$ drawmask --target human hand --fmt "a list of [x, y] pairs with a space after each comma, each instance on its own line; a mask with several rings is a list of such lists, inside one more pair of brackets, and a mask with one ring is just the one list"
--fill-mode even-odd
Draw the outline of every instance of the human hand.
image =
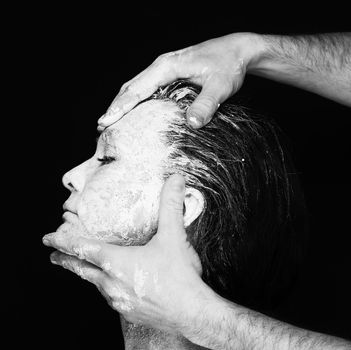
[[65, 268], [96, 285], [99, 290], [107, 300], [112, 308], [123, 314], [126, 320], [135, 323], [141, 323], [152, 327], [169, 331], [173, 331], [178, 328], [182, 330], [187, 319], [186, 315], [196, 310], [196, 301], [200, 295], [205, 295], [209, 289], [201, 279], [201, 265], [198, 255], [188, 241], [184, 227], [183, 218], [183, 207], [185, 186], [183, 177], [177, 174], [170, 177], [163, 186], [161, 195], [158, 228], [157, 234], [144, 246], [134, 246], [122, 247], [95, 240], [78, 237], [74, 234], [60, 231], [44, 236], [43, 240], [44, 244], [58, 249], [51, 256], [52, 262]]
[[106, 127], [117, 121], [141, 101], [152, 95], [158, 88], [181, 78], [190, 79], [188, 80], [203, 87], [201, 92], [187, 112], [187, 121], [192, 127], [197, 128], [204, 126], [209, 122], [221, 103], [238, 91], [242, 85], [247, 70], [253, 63], [258, 55], [261, 42], [258, 35], [251, 33], [236, 33], [203, 42], [197, 45], [173, 52], [167, 53], [160, 56], [147, 68], [131, 80], [125, 83], [107, 111], [98, 121], [100, 128]]

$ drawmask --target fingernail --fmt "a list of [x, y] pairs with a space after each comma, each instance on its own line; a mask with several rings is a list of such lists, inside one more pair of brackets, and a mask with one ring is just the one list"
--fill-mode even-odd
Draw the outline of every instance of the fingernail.
[[102, 123], [105, 117], [105, 114], [103, 115], [98, 119], [97, 123], [100, 124]]
[[115, 118], [117, 121], [116, 115], [118, 111], [119, 110], [114, 110], [113, 112], [111, 111], [108, 112], [104, 115], [98, 120], [98, 124], [102, 125], [103, 126], [108, 126]]
[[101, 133], [107, 128], [101, 125], [98, 125], [97, 130], [100, 134]]
[[99, 124], [103, 124], [110, 119], [111, 119], [111, 118], [113, 114], [109, 111], [107, 112], [103, 115], [103, 116], [99, 118], [98, 122]]
[[184, 177], [182, 175], [178, 174], [174, 176], [173, 181], [173, 185], [175, 190], [179, 192], [182, 192], [184, 189], [185, 184]]
[[55, 252], [50, 255], [50, 260], [52, 264], [58, 265], [58, 260], [56, 258], [56, 254]]
[[197, 129], [201, 127], [202, 126], [202, 122], [197, 118], [193, 116], [190, 116], [188, 120], [189, 121], [189, 125], [193, 128]]
[[52, 234], [46, 234], [42, 239], [43, 244], [47, 246], [50, 245], [50, 240], [52, 236]]

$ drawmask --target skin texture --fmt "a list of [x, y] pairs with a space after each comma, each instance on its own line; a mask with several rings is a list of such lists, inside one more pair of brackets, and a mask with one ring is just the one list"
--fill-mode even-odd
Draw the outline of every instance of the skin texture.
[[161, 130], [165, 130], [170, 120], [176, 117], [177, 108], [170, 103], [162, 103], [158, 101], [149, 101], [137, 107], [124, 118], [104, 131], [99, 138], [96, 151], [93, 157], [65, 174], [63, 180], [64, 185], [71, 191], [71, 195], [64, 205], [65, 209], [73, 213], [64, 214], [65, 222], [58, 230], [84, 232], [85, 236], [123, 245], [140, 244], [146, 243], [151, 232], [156, 230], [159, 196], [163, 182], [164, 169], [171, 147], [166, 147], [159, 136]]
[[157, 88], [182, 78], [188, 79], [202, 87], [202, 91], [187, 112], [187, 119], [190, 126], [197, 128], [204, 126], [209, 122], [220, 104], [239, 90], [243, 83], [246, 73], [254, 74], [298, 87], [331, 99], [351, 107], [351, 32], [314, 35], [285, 36], [269, 35], [260, 35], [253, 33], [235, 33], [214, 39], [180, 50], [161, 55], [147, 68], [131, 80], [125, 83], [107, 111], [99, 120], [101, 127], [105, 127], [115, 122], [142, 100], [150, 96]]

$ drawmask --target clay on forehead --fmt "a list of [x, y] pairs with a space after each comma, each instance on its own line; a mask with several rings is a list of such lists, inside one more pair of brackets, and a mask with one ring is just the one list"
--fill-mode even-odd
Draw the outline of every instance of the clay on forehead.
[[117, 122], [103, 132], [108, 136], [113, 136], [113, 138], [117, 138], [129, 135], [134, 138], [135, 137], [153, 138], [158, 133], [164, 131], [169, 128], [170, 123], [175, 119], [179, 119], [181, 115], [179, 107], [175, 103], [171, 101], [152, 100], [142, 103], [136, 107]]
[[[112, 152], [117, 154], [119, 161], [116, 165], [123, 163], [129, 176], [133, 173], [141, 175], [146, 179], [155, 176], [155, 170], [159, 169], [158, 177], [163, 177], [163, 170], [168, 167], [169, 156], [173, 151], [173, 147], [168, 143], [165, 137], [166, 131], [171, 128], [175, 120], [179, 120], [182, 116], [180, 109], [174, 101], [162, 100], [150, 100], [139, 105], [121, 119], [106, 130], [107, 135], [111, 135], [105, 144], [115, 151]], [[133, 170], [137, 164], [138, 170]]]

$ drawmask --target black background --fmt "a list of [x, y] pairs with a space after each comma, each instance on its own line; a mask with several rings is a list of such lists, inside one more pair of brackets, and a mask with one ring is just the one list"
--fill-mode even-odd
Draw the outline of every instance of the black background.
[[[225, 5], [214, 3], [206, 10], [170, 2], [165, 6], [148, 5], [144, 8], [136, 5], [99, 9], [92, 5], [74, 9], [69, 6], [44, 6], [16, 9], [9, 30], [11, 65], [3, 67], [11, 77], [7, 90], [14, 93], [10, 115], [3, 118], [10, 141], [4, 154], [12, 159], [10, 177], [16, 181], [10, 193], [11, 230], [6, 235], [10, 240], [10, 272], [15, 281], [7, 285], [12, 297], [6, 305], [14, 322], [12, 340], [23, 345], [35, 344], [37, 348], [51, 347], [82, 348], [123, 348], [118, 315], [111, 309], [93, 286], [64, 270], [49, 263], [50, 250], [42, 245], [41, 236], [55, 230], [61, 223], [62, 205], [69, 193], [61, 184], [61, 177], [69, 169], [91, 156], [95, 149], [96, 121], [103, 114], [124, 82], [130, 79], [151, 63], [159, 54], [189, 46], [211, 38], [239, 31], [291, 34], [350, 30], [351, 25], [346, 8], [336, 2], [325, 7], [307, 9], [305, 5], [281, 3], [276, 6], [258, 6], [252, 3]], [[289, 301], [280, 311], [281, 319], [306, 328], [351, 339], [350, 234], [349, 222], [350, 212], [350, 109], [307, 92], [249, 75], [238, 97], [256, 110], [274, 117], [291, 141], [298, 170], [300, 171], [310, 214], [311, 234], [308, 254], [300, 280]], [[5, 183], [5, 190], [11, 188]]]

